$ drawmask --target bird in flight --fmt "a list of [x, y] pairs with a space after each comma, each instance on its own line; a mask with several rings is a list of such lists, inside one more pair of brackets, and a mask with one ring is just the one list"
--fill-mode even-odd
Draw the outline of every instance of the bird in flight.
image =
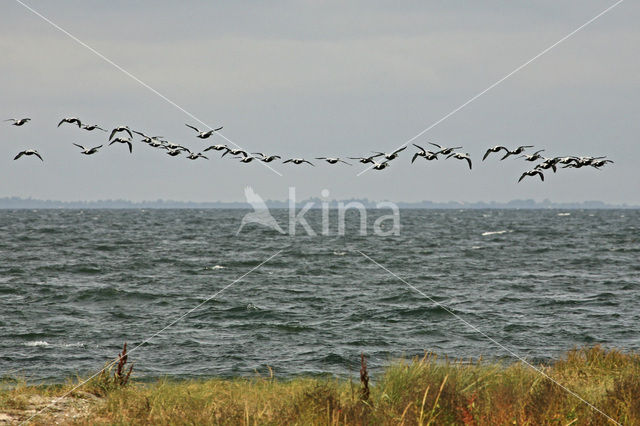
[[115, 137], [109, 144], [109, 146], [115, 143], [120, 143], [127, 144], [129, 148], [130, 153], [132, 153], [132, 146], [131, 139], [127, 138]]
[[137, 131], [133, 130], [132, 132], [141, 136], [142, 137], [141, 142], [149, 144], [153, 142], [153, 141], [160, 142], [163, 137], [164, 136], [149, 136], [142, 132]]
[[484, 155], [482, 159], [483, 162], [491, 153], [496, 153], [500, 151], [500, 150], [504, 150], [507, 152], [509, 152], [508, 148], [498, 145], [488, 149]]
[[401, 148], [396, 150], [391, 153], [388, 153], [373, 151], [376, 155], [372, 156], [372, 158], [375, 158], [379, 156], [384, 156], [386, 160], [385, 162], [388, 161], [392, 160], [398, 157], [399, 153], [407, 148], [408, 147], [404, 146]]
[[447, 159], [452, 157], [458, 159], [462, 160], [466, 160], [468, 163], [470, 170], [472, 169], [472, 162], [470, 157], [468, 153], [463, 154], [461, 153], [451, 153], [446, 157]]
[[202, 131], [195, 127], [185, 123], [185, 127], [186, 126], [198, 132], [198, 134], [196, 137], [203, 139], [206, 139], [210, 137], [214, 133], [224, 128], [222, 126], [218, 128], [211, 130], [206, 131]]
[[82, 149], [84, 151], [80, 152], [85, 155], [91, 155], [96, 153], [103, 145], [95, 146], [97, 147], [87, 148], [81, 145], [74, 143], [72, 144]]
[[24, 155], [29, 156], [34, 155], [41, 159], [43, 162], [43, 159], [41, 155], [36, 150], [32, 149], [28, 149], [18, 153], [14, 158], [15, 161]]
[[539, 175], [541, 180], [544, 181], [544, 175], [541, 170], [535, 169], [534, 170], [530, 170], [523, 173], [519, 179], [518, 182], [522, 181], [526, 176], [532, 176]]
[[222, 150], [227, 150], [228, 148], [226, 145], [222, 144], [218, 144], [210, 146], [208, 148], [204, 149], [205, 152], [211, 150], [221, 151]]
[[546, 150], [542, 149], [537, 151], [532, 154], [525, 154], [518, 157], [516, 158], [525, 158], [525, 161], [527, 161], [531, 162], [536, 161], [542, 158], [542, 154], [541, 156], [540, 153]]
[[282, 163], [288, 163], [290, 162], [294, 164], [299, 165], [305, 163], [307, 163], [313, 166], [315, 165], [309, 161], [302, 158], [290, 158], [292, 159], [288, 159]]
[[17, 119], [11, 118], [3, 121], [13, 121], [12, 125], [17, 126], [21, 126], [27, 123], [32, 119], [28, 118], [25, 118]]
[[111, 133], [109, 139], [109, 140], [113, 139], [116, 133], [120, 132], [124, 132], [128, 133], [130, 138], [134, 137], [133, 136], [131, 131], [128, 126], [117, 126], [119, 127], [114, 128]]
[[384, 162], [380, 163], [378, 163], [374, 161], [373, 164], [372, 168], [376, 170], [382, 170], [391, 165], [389, 163], [390, 160], [385, 160]]
[[507, 149], [507, 153], [500, 159], [503, 160], [509, 157], [510, 156], [515, 155], [522, 154], [526, 148], [531, 148], [534, 146], [519, 146], [514, 150], [512, 151]]
[[269, 163], [277, 159], [281, 159], [281, 156], [277, 155], [270, 155], [268, 156], [262, 153], [258, 152], [254, 153], [251, 154], [255, 155], [259, 155], [261, 158], [258, 159], [266, 163]]
[[59, 123], [57, 127], [59, 127], [64, 123], [75, 124], [80, 128], [82, 127], [82, 123], [81, 123], [80, 119], [79, 119], [75, 117], [65, 117], [67, 118], [63, 118]]
[[190, 159], [191, 160], [195, 160], [199, 158], [203, 158], [208, 160], [208, 157], [205, 156], [201, 153], [197, 153], [190, 152], [188, 156], [186, 158]]
[[226, 154], [230, 154], [234, 156], [243, 155], [241, 156], [247, 157], [249, 156], [247, 152], [241, 149], [231, 149], [227, 147], [226, 146], [226, 150], [222, 155], [223, 158]]
[[324, 160], [328, 163], [331, 164], [335, 164], [339, 162], [340, 162], [344, 163], [348, 165], [352, 165], [351, 164], [337, 157], [316, 157], [316, 159], [320, 160]]
[[98, 125], [94, 124], [92, 125], [82, 125], [81, 128], [88, 131], [92, 131], [96, 129], [106, 132], [108, 131]]
[[413, 163], [418, 157], [422, 157], [429, 161], [438, 159], [437, 155], [438, 154], [431, 151], [428, 151], [416, 144], [412, 144], [416, 147], [421, 151], [416, 152], [413, 157], [411, 162]]
[[440, 145], [436, 143], [429, 142], [430, 144], [435, 146], [439, 148], [440, 149], [436, 154], [448, 155], [452, 153], [455, 149], [459, 149], [462, 148], [461, 146], [457, 147], [443, 147]]

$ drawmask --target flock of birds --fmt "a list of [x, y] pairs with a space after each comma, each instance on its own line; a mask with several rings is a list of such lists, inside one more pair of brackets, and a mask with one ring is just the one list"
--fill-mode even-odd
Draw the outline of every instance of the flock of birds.
[[[109, 131], [95, 124], [89, 125], [84, 124], [77, 117], [65, 117], [58, 124], [58, 128], [63, 124], [74, 125], [87, 131], [99, 130], [109, 134], [108, 141], [110, 146], [116, 143], [127, 145], [129, 152], [133, 153], [133, 133], [141, 137], [140, 141], [154, 148], [165, 150], [166, 154], [174, 157], [184, 153], [189, 160], [208, 159], [203, 153], [209, 151], [222, 151], [222, 158], [227, 155], [244, 163], [249, 163], [255, 160], [269, 163], [276, 160], [297, 165], [307, 164], [311, 166], [316, 166], [310, 161], [303, 158], [293, 158], [283, 159], [278, 155], [269, 155], [259, 152], [249, 153], [244, 150], [231, 148], [224, 144], [214, 144], [197, 153], [182, 145], [168, 141], [162, 136], [150, 136], [142, 132], [131, 129], [127, 126], [118, 126]], [[567, 168], [581, 168], [587, 166], [599, 169], [612, 162], [604, 156], [594, 157], [588, 156], [545, 157], [540, 154], [546, 150], [542, 149], [529, 154], [524, 153], [532, 145], [525, 145], [512, 149], [500, 145], [488, 148], [481, 161], [485, 161], [490, 154], [505, 151], [500, 160], [504, 160], [510, 157], [523, 158], [528, 162], [541, 161], [520, 176], [518, 183], [526, 177], [538, 176], [544, 182], [544, 172], [550, 169], [555, 173], [558, 167]], [[433, 142], [428, 143], [436, 148], [427, 150], [417, 144], [413, 144], [418, 150], [413, 155], [411, 163], [421, 158], [427, 161], [438, 160], [439, 156], [466, 161], [470, 170], [472, 169], [472, 160], [469, 153], [456, 152], [460, 147], [445, 147]], [[374, 151], [371, 155], [347, 158], [363, 164], [370, 164], [373, 170], [382, 170], [390, 166], [390, 162], [398, 158], [401, 152], [407, 149], [406, 145], [390, 153]], [[184, 125], [195, 131], [199, 139], [208, 139], [224, 127], [220, 127], [203, 131], [192, 125]], [[81, 149], [81, 154], [88, 155], [96, 154], [104, 145], [89, 147], [74, 143], [72, 144]], [[18, 153], [13, 160], [17, 160], [23, 156], [35, 156], [44, 161], [40, 153], [34, 149], [27, 149]], [[315, 157], [316, 160], [321, 160], [333, 165], [339, 163], [353, 165], [339, 157]], [[12, 118], [5, 121], [19, 127], [31, 122], [30, 118]]]

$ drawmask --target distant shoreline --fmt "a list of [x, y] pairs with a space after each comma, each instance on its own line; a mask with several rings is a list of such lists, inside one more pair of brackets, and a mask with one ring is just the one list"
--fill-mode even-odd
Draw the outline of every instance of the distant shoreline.
[[[233, 210], [252, 209], [251, 205], [245, 202], [186, 202], [169, 200], [141, 201], [119, 200], [75, 201], [44, 200], [18, 197], [5, 197], [0, 199], [0, 210], [45, 209], [156, 209], [222, 209]], [[434, 210], [514, 210], [520, 209], [539, 210], [638, 210], [640, 206], [623, 204], [610, 204], [599, 201], [569, 202], [563, 203], [546, 200], [540, 201], [528, 199], [503, 202], [459, 202], [455, 201], [441, 202], [422, 201], [418, 202], [393, 202], [401, 209]], [[321, 209], [325, 202], [330, 210], [338, 209], [338, 203], [360, 203], [370, 209], [375, 209], [378, 203], [387, 201], [374, 201], [366, 199], [324, 200], [317, 198], [310, 198], [296, 203], [296, 208], [301, 208], [312, 202], [312, 210]], [[289, 209], [289, 201], [266, 200], [266, 206], [271, 209]]]

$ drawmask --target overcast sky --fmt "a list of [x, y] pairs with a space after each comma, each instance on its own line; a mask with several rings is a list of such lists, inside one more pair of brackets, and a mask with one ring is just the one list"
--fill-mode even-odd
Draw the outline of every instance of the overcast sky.
[[[32, 122], [20, 128], [2, 122], [0, 128], [0, 195], [62, 200], [130, 199], [135, 200], [243, 201], [243, 188], [250, 184], [263, 198], [286, 199], [289, 186], [295, 186], [298, 198], [319, 197], [322, 189], [329, 189], [332, 198], [363, 198], [400, 201], [501, 201], [522, 198], [640, 204], [640, 121], [637, 113], [640, 97], [640, 4], [628, 0], [414, 141], [425, 148], [429, 140], [448, 146], [460, 146], [474, 158], [473, 172], [458, 160], [409, 163], [414, 149], [407, 149], [389, 168], [357, 176], [364, 166], [332, 166], [316, 162], [316, 167], [270, 163], [283, 177], [257, 163], [242, 164], [209, 150], [209, 162], [172, 158], [137, 141], [131, 156], [123, 145], [108, 146], [94, 156], [82, 156], [72, 142], [94, 146], [108, 142], [105, 133], [89, 133], [70, 126], [55, 127], [67, 114], [110, 128], [122, 124], [200, 150], [212, 143], [226, 143], [219, 135], [202, 142], [184, 124], [202, 125], [14, 1], [5, 1], [0, 19], [0, 117], [32, 117]], [[109, 1], [43, 1], [27, 0], [27, 4], [211, 126], [224, 126], [223, 135], [247, 150], [301, 157], [368, 155], [372, 150], [391, 151], [614, 3], [600, 0], [402, 2], [402, 6], [382, 1], [317, 1], [227, 2]], [[547, 155], [607, 155], [616, 163], [599, 171], [591, 168], [546, 173], [545, 183], [529, 178], [518, 184], [516, 179], [531, 165], [521, 160], [480, 159], [486, 149], [494, 144], [535, 146]], [[13, 161], [16, 152], [35, 147], [45, 158], [44, 164], [32, 156]]]

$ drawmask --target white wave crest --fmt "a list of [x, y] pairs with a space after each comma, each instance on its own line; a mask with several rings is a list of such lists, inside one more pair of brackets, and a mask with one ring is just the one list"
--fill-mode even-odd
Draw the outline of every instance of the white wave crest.
[[50, 346], [50, 344], [48, 342], [44, 341], [35, 341], [31, 342], [27, 342], [23, 344], [24, 346], [37, 347], [43, 347]]
[[480, 235], [484, 236], [495, 235], [503, 234], [509, 232], [508, 230], [501, 230], [499, 231], [490, 231], [484, 232]]

